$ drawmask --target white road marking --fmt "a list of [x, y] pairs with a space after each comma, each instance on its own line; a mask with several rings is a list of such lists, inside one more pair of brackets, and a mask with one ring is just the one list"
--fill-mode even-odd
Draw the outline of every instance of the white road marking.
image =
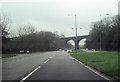
[[43, 63], [47, 63], [50, 59], [48, 59]]
[[101, 74], [97, 71], [96, 71], [91, 68], [87, 66], [85, 67], [87, 68], [95, 73], [100, 76], [107, 80], [111, 80], [105, 76]]
[[73, 56], [72, 59], [74, 59]]
[[54, 56], [50, 57], [52, 58], [56, 56], [55, 54]]
[[54, 56], [56, 55], [49, 57], [51, 58], [56, 57]]
[[74, 59], [84, 66], [85, 66], [83, 63], [74, 58]]
[[40, 66], [38, 66], [38, 67], [25, 77], [19, 82], [22, 82], [32, 75], [32, 74], [40, 68]]
[[49, 57], [52, 58], [54, 57]]
[[81, 62], [74, 58], [74, 59], [84, 66], [88, 69], [95, 73], [101, 77], [107, 80], [111, 80], [110, 79], [97, 71], [92, 68], [88, 66], [86, 66]]

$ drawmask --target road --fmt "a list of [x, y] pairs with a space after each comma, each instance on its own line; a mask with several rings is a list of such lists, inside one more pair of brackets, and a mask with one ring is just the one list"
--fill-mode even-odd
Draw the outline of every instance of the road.
[[105, 80], [105, 79], [99, 76], [82, 65], [68, 54], [67, 52], [63, 51], [56, 51], [52, 52], [40, 53], [29, 54], [21, 55], [11, 58], [7, 58], [3, 59], [3, 80], [23, 80], [21, 79], [28, 80]]

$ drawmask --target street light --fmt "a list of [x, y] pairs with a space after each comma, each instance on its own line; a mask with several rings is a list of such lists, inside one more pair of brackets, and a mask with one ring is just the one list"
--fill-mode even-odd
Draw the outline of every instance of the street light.
[[[101, 30], [101, 26], [99, 27], [100, 33], [100, 52], [102, 49], [102, 41], [101, 43], [102, 37], [101, 38], [102, 33]], [[101, 17], [102, 15], [100, 13], [100, 24], [102, 22]], [[106, 16], [108, 15], [110, 14], [106, 14]]]
[[75, 46], [75, 50], [77, 50], [77, 15], [76, 14], [72, 15], [74, 14], [68, 14], [68, 16], [75, 16], [75, 31], [76, 37]]

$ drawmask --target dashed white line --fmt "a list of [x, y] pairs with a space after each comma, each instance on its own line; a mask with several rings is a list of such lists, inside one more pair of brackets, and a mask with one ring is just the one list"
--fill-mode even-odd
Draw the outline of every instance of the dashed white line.
[[54, 56], [49, 57], [52, 58], [56, 56]]
[[56, 55], [52, 56], [49, 58], [52, 58], [56, 56]]
[[22, 82], [32, 75], [32, 74], [40, 68], [40, 66], [38, 66], [38, 67], [25, 77], [19, 82]]
[[47, 63], [50, 59], [48, 59], [43, 63]]

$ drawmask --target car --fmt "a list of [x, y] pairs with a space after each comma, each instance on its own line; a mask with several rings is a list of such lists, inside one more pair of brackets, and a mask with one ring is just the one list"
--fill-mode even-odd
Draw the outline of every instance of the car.
[[25, 52], [29, 53], [31, 51], [28, 50]]
[[59, 49], [59, 51], [62, 51], [62, 49]]
[[85, 49], [88, 51], [88, 48]]
[[19, 53], [25, 53], [25, 51], [24, 50], [20, 50]]

